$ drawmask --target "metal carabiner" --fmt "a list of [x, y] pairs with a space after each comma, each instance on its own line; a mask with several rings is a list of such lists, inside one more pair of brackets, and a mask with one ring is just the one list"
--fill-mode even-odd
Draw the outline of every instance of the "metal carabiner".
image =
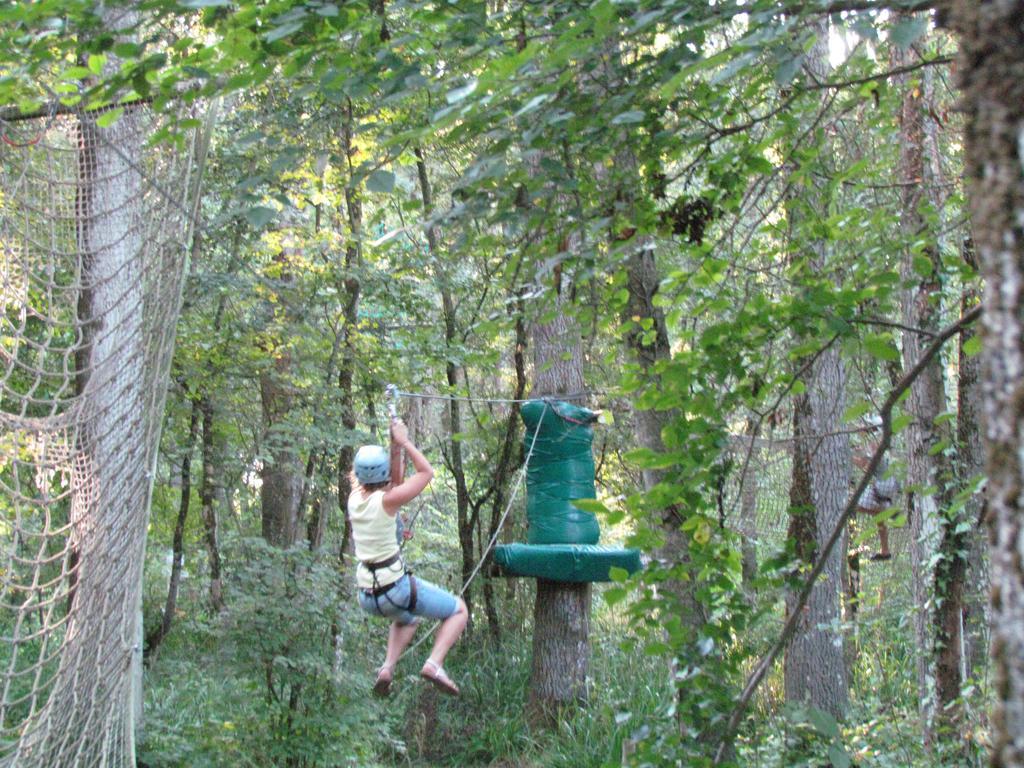
[[398, 420], [397, 403], [399, 392], [397, 386], [393, 384], [386, 384], [385, 389], [388, 410], [391, 421]]

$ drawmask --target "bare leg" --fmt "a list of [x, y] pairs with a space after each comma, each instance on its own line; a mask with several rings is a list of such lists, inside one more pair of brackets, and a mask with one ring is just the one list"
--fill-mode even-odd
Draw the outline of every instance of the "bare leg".
[[430, 660], [438, 666], [442, 666], [445, 658], [450, 649], [462, 634], [468, 621], [468, 610], [462, 598], [457, 598], [457, 611], [442, 622], [437, 632], [430, 656]]
[[394, 676], [394, 670], [404, 650], [408, 645], [414, 635], [417, 624], [402, 625], [393, 621], [389, 630], [389, 636], [385, 663], [379, 668], [373, 689], [373, 693], [378, 696], [388, 696]]
[[886, 557], [890, 557], [891, 555], [889, 547], [888, 526], [884, 523], [880, 523], [878, 526], [880, 545], [880, 554]]
[[403, 652], [410, 642], [416, 631], [418, 624], [415, 623], [411, 624], [403, 625], [396, 622], [392, 622], [390, 627], [388, 641], [386, 658], [383, 665], [393, 669], [397, 664]]
[[457, 598], [457, 611], [442, 622], [438, 630], [430, 657], [425, 662], [420, 674], [442, 691], [450, 695], [459, 695], [459, 689], [449, 678], [441, 666], [448, 652], [461, 635], [467, 623], [468, 617], [468, 610], [462, 598]]

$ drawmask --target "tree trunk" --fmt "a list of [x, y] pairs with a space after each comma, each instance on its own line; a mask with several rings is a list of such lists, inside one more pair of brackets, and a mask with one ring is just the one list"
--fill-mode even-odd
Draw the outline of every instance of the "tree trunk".
[[[956, 520], [944, 520], [944, 510], [949, 509], [952, 470], [944, 450], [932, 455], [931, 449], [940, 441], [948, 445], [951, 437], [946, 424], [936, 424], [936, 418], [947, 410], [941, 359], [934, 360], [912, 384], [906, 409], [912, 420], [905, 432], [909, 486], [908, 501], [910, 525], [918, 688], [927, 741], [935, 715], [941, 713], [955, 719], [956, 713], [946, 707], [960, 695], [960, 630], [964, 563], [958, 552], [962, 535], [956, 533]], [[901, 232], [908, 243], [924, 238], [928, 241], [920, 255], [908, 246], [903, 256], [902, 277], [913, 286], [903, 294], [903, 324], [933, 332], [940, 326], [941, 265], [935, 235], [929, 231], [923, 208], [927, 204], [924, 183], [929, 170], [926, 158], [925, 112], [921, 86], [904, 75], [897, 78], [905, 90], [899, 118], [900, 129], [897, 177], [901, 192]], [[907, 371], [920, 358], [925, 342], [918, 333], [903, 333], [903, 362]], [[915, 51], [893, 47], [892, 66], [904, 67], [920, 58]], [[940, 556], [934, 572], [930, 564], [936, 552]], [[934, 676], [935, 691], [931, 691], [929, 682]], [[933, 615], [929, 607], [933, 602], [937, 607]], [[937, 665], [932, 672], [933, 657]]]
[[[342, 128], [342, 138], [348, 170], [348, 178], [345, 190], [345, 213], [349, 228], [349, 238], [346, 246], [344, 278], [341, 294], [344, 298], [342, 325], [342, 357], [337, 380], [340, 402], [342, 423], [349, 435], [353, 434], [357, 424], [354, 391], [354, 379], [356, 364], [355, 339], [361, 288], [358, 271], [361, 265], [362, 227], [362, 202], [360, 192], [354, 181], [353, 157], [357, 151], [353, 142], [354, 118], [352, 101], [348, 100]], [[347, 511], [348, 498], [352, 491], [351, 472], [355, 451], [348, 437], [340, 450], [337, 459], [338, 506], [343, 525], [342, 541], [339, 548], [339, 561], [343, 563], [351, 545], [351, 529]]]
[[[260, 470], [261, 530], [263, 538], [274, 546], [286, 548], [294, 544], [302, 531], [300, 523], [303, 475], [295, 438], [288, 428], [294, 405], [295, 387], [292, 381], [293, 363], [288, 337], [292, 332], [292, 320], [288, 305], [267, 301], [264, 306], [268, 319], [263, 350], [272, 357], [273, 365], [260, 374], [260, 386], [263, 426], [263, 459]], [[286, 242], [273, 260], [280, 266], [276, 292], [286, 292], [293, 282], [290, 261], [292, 247], [287, 241], [291, 236], [286, 234]]]
[[217, 613], [224, 608], [218, 533], [218, 523], [214, 501], [216, 486], [216, 472], [217, 462], [214, 432], [214, 407], [208, 396], [203, 395], [198, 402], [202, 416], [202, 435], [201, 452], [202, 466], [200, 490], [201, 513], [204, 529], [204, 542], [207, 553], [209, 572], [209, 599], [212, 610]]
[[995, 700], [991, 719], [992, 767], [999, 768], [1024, 767], [1024, 559], [1020, 548], [1024, 529], [1024, 449], [1024, 188], [1024, 3], [1019, 0], [956, 0], [945, 8], [961, 39], [958, 73], [966, 116], [966, 170], [976, 246], [986, 286], [983, 343], [983, 410], [988, 472], [987, 501], [990, 532], [993, 692]]
[[[505, 433], [494, 479], [494, 493], [488, 530], [488, 542], [495, 538], [507, 500], [509, 478], [512, 472], [519, 413], [519, 403], [513, 403], [506, 423]], [[522, 308], [520, 300], [518, 314], [515, 321], [515, 342], [513, 356], [513, 362], [516, 378], [512, 399], [519, 400], [523, 398], [526, 387], [525, 352], [527, 342], [526, 329], [522, 317]], [[493, 581], [485, 569], [485, 578], [483, 591], [489, 634], [496, 644], [500, 644], [501, 638], [500, 623], [493, 592]]]
[[[587, 675], [589, 670], [589, 626], [591, 587], [586, 583], [550, 582], [538, 579], [534, 611], [533, 655], [527, 709], [529, 720], [540, 724], [555, 724], [562, 710], [584, 703], [588, 697]], [[536, 322], [533, 327], [534, 377], [532, 396], [564, 399], [568, 395], [578, 395], [583, 389], [582, 360], [578, 328], [572, 315], [568, 311], [568, 301], [563, 291], [560, 270], [555, 269], [555, 316], [548, 322]]]
[[528, 709], [531, 720], [547, 720], [567, 706], [582, 705], [587, 701], [586, 679], [589, 669], [590, 648], [589, 643], [591, 588], [590, 583], [572, 584], [538, 579], [534, 616], [535, 624]]
[[[813, 359], [797, 361], [804, 372], [805, 392], [793, 396], [793, 454], [788, 537], [794, 542], [798, 563], [810, 569], [843, 515], [849, 488], [851, 456], [848, 434], [840, 433], [845, 402], [846, 374], [838, 344], [831, 344]], [[786, 702], [805, 703], [838, 719], [844, 718], [848, 705], [848, 685], [843, 637], [839, 629], [841, 621], [842, 566], [846, 546], [837, 546], [832, 552], [803, 609], [793, 635], [784, 652], [784, 682]], [[817, 37], [805, 66], [818, 81], [828, 79], [828, 22], [817, 23]], [[828, 274], [832, 269], [827, 241], [813, 239], [805, 246], [808, 271]], [[808, 189], [808, 208], [823, 219], [831, 213], [827, 187], [819, 181]], [[795, 610], [797, 594], [786, 590], [786, 618]], [[795, 211], [790, 225], [797, 231], [805, 223]], [[830, 160], [831, 146], [823, 156], [826, 163]], [[827, 136], [832, 127], [823, 127]]]
[[[844, 406], [845, 373], [839, 350], [833, 345], [813, 363], [806, 377], [807, 392], [794, 398], [793, 415], [794, 448], [788, 536], [795, 543], [798, 561], [808, 567], [812, 566], [844, 511], [849, 486], [850, 454], [848, 435], [839, 434]], [[840, 622], [841, 568], [844, 548], [836, 546], [802, 611], [800, 623], [786, 650], [783, 666], [786, 702], [806, 703], [839, 719], [845, 716], [848, 704], [848, 685]], [[796, 595], [787, 592], [787, 616], [792, 613]]]
[[744, 588], [749, 597], [753, 597], [753, 583], [758, 571], [756, 544], [758, 538], [757, 523], [757, 509], [759, 486], [759, 469], [761, 457], [761, 451], [754, 429], [755, 422], [752, 418], [748, 423], [745, 432], [747, 439], [742, 442], [743, 449], [740, 453], [740, 470], [746, 463], [747, 469], [745, 474], [741, 479], [740, 502], [740, 533], [742, 537], [741, 548], [741, 569]]
[[[325, 477], [328, 451], [324, 445], [317, 445], [310, 450], [306, 463], [298, 506], [298, 513], [301, 518], [308, 502], [310, 507], [310, 513], [306, 525], [306, 533], [310, 551], [317, 551], [322, 547], [328, 515], [324, 506], [320, 479]], [[333, 384], [339, 362], [339, 357], [344, 340], [344, 332], [340, 329], [336, 329], [335, 338], [328, 362], [324, 385], [325, 392]], [[317, 405], [312, 412], [311, 417], [315, 422], [321, 418], [320, 408], [323, 407], [325, 396], [317, 395]]]
[[183, 451], [180, 475], [181, 496], [172, 541], [172, 563], [167, 596], [160, 624], [146, 640], [145, 649], [147, 654], [155, 654], [162, 642], [169, 633], [173, 622], [184, 559], [184, 532], [190, 505], [191, 493], [191, 471], [192, 455], [198, 432], [200, 411], [198, 401], [192, 400], [189, 429]]
[[[972, 495], [965, 505], [964, 520], [968, 524], [967, 575], [964, 592], [963, 621], [964, 643], [964, 671], [968, 677], [982, 670], [987, 661], [988, 618], [986, 609], [989, 578], [987, 569], [986, 542], [983, 533], [983, 519], [985, 506], [980, 492]], [[977, 337], [977, 331], [971, 324], [962, 331], [959, 339], [958, 366], [957, 440], [960, 478], [963, 484], [984, 472], [984, 448], [982, 444], [981, 415], [981, 356], [967, 354], [965, 347], [971, 339]], [[963, 312], [967, 312], [981, 300], [979, 290], [970, 285], [965, 291], [961, 304]], [[967, 239], [963, 248], [964, 257], [973, 270], [978, 268], [971, 241]]]
[[[428, 248], [433, 264], [435, 282], [441, 297], [446, 355], [446, 378], [450, 394], [456, 395], [462, 370], [455, 360], [456, 350], [456, 312], [445, 265], [441, 261], [439, 249], [439, 234], [437, 228], [429, 222], [433, 209], [432, 191], [422, 150], [417, 145], [415, 153]], [[462, 432], [461, 403], [455, 399], [449, 399], [446, 404], [446, 431], [449, 436], [447, 450], [449, 467], [456, 485], [456, 508], [458, 535], [461, 552], [461, 582], [466, 585], [474, 568], [473, 535], [473, 522], [470, 518], [470, 501], [463, 460], [461, 440], [457, 436]], [[472, 594], [468, 586], [462, 597], [467, 607], [472, 623]]]
[[[640, 368], [649, 389], [656, 390], [660, 387], [659, 369], [672, 355], [667, 325], [662, 309], [655, 300], [661, 281], [653, 239], [646, 235], [636, 236], [642, 217], [636, 190], [644, 187], [638, 160], [627, 135], [622, 133], [614, 164], [615, 174], [609, 179], [609, 170], [600, 164], [593, 168], [598, 181], [613, 183], [606, 192], [611, 208], [621, 215], [621, 225], [609, 232], [610, 246], [628, 252], [625, 264], [628, 299], [621, 315], [624, 330], [623, 339], [627, 353]], [[653, 552], [655, 560], [670, 569], [690, 561], [690, 540], [680, 527], [685, 517], [679, 505], [653, 501], [656, 505], [651, 511], [651, 519], [657, 520], [662, 532], [663, 544]], [[697, 640], [704, 617], [702, 605], [695, 595], [692, 580], [669, 578], [658, 585], [671, 600], [667, 611], [678, 616], [692, 643]], [[638, 408], [633, 411], [634, 436], [637, 445], [656, 454], [664, 453], [663, 431], [678, 418], [678, 411]], [[603, 71], [600, 78], [607, 83], [623, 83], [624, 68], [618, 42], [613, 36], [604, 41]], [[665, 469], [644, 468], [640, 471], [647, 501], [657, 498], [657, 487], [670, 476]], [[714, 728], [690, 722], [680, 707], [678, 720], [680, 731], [702, 730], [702, 738], [710, 744], [718, 741]], [[676, 663], [674, 659], [669, 662], [673, 678]], [[607, 87], [597, 82], [588, 86]], [[725, 751], [732, 754], [730, 744]]]
[[266, 372], [260, 376], [261, 397], [264, 425], [264, 439], [270, 446], [261, 468], [261, 510], [262, 536], [270, 544], [280, 547], [289, 547], [297, 540], [299, 529], [299, 503], [302, 487], [302, 475], [292, 438], [282, 433], [281, 428], [292, 409], [293, 391], [287, 379], [291, 366], [290, 354], [286, 351], [278, 350], [272, 372]]

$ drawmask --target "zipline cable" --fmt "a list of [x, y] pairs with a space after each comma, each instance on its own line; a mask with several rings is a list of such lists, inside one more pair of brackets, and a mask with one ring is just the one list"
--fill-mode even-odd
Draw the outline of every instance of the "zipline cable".
[[[537, 438], [549, 405], [545, 400], [544, 407], [534, 431], [528, 451], [522, 466], [519, 471], [507, 504], [493, 535], [470, 575], [460, 589], [458, 596], [462, 597], [480, 570], [495, 545], [515, 501], [528, 469], [530, 459], [533, 453]], [[399, 661], [408, 654], [415, 650], [435, 632], [442, 622], [438, 620], [432, 628], [401, 654]]]
[[[555, 399], [550, 397], [540, 397], [521, 399], [493, 398], [419, 393], [402, 391], [390, 383], [387, 387], [389, 394], [396, 398], [400, 397], [465, 402], [476, 402], [502, 404], [523, 404], [539, 400], [545, 402]], [[602, 391], [591, 390], [559, 395], [557, 399], [562, 400], [573, 400], [591, 396], [608, 394]]]

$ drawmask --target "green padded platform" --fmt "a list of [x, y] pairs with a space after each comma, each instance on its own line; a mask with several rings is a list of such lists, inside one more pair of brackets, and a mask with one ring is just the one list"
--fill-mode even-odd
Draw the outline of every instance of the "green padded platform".
[[557, 544], [535, 545], [515, 543], [495, 546], [494, 558], [504, 575], [532, 577], [562, 582], [581, 582], [610, 581], [609, 568], [614, 567], [622, 568], [631, 574], [641, 569], [640, 552], [635, 549], [621, 549], [595, 545], [569, 544]]

